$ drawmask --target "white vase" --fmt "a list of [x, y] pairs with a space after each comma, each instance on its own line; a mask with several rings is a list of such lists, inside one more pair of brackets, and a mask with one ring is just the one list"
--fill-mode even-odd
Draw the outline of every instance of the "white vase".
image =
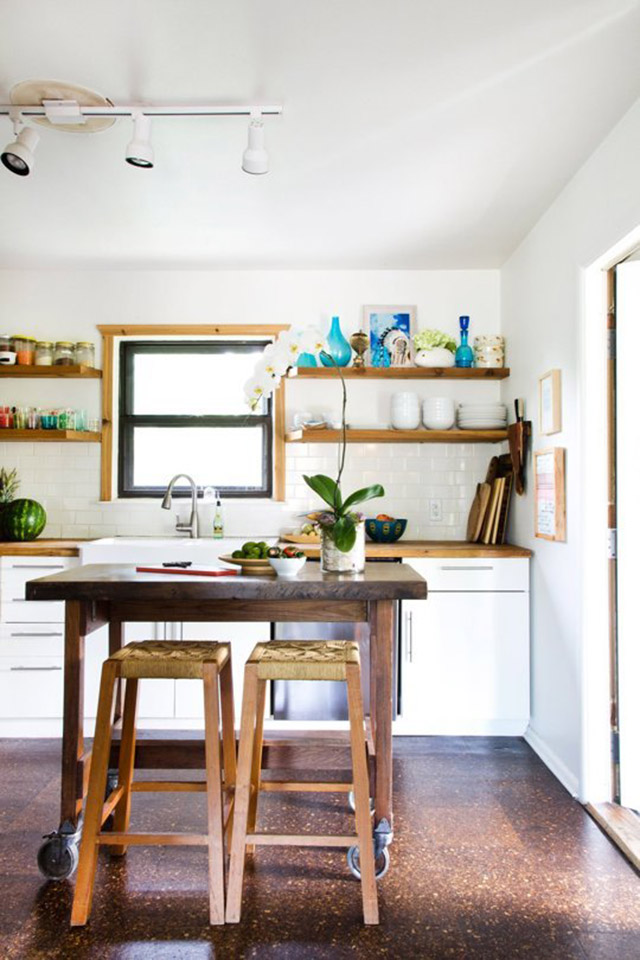
[[365, 561], [365, 540], [364, 521], [356, 523], [356, 539], [353, 547], [347, 552], [340, 551], [336, 546], [328, 531], [324, 529], [321, 530], [321, 568], [323, 572], [344, 573], [359, 573], [364, 571]]
[[436, 347], [429, 350], [421, 350], [417, 351], [413, 362], [418, 366], [423, 367], [452, 367], [455, 363], [455, 356], [451, 351], [443, 347]]

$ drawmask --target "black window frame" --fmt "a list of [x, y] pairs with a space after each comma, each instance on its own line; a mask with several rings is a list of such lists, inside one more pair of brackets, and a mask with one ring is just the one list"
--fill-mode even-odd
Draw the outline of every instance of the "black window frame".
[[[163, 497], [166, 487], [135, 487], [133, 483], [134, 469], [134, 428], [139, 426], [186, 427], [263, 427], [262, 464], [263, 483], [261, 487], [226, 487], [211, 482], [224, 498], [255, 498], [264, 499], [273, 497], [273, 405], [271, 396], [266, 402], [266, 410], [264, 414], [222, 415], [211, 414], [203, 415], [142, 415], [133, 413], [134, 356], [146, 353], [198, 353], [211, 354], [232, 352], [255, 353], [257, 359], [269, 341], [244, 340], [216, 341], [159, 341], [127, 340], [120, 343], [118, 426], [118, 497], [129, 499]], [[173, 496], [191, 497], [189, 488], [176, 485]], [[170, 475], [180, 470], [180, 463], [172, 464], [168, 461]], [[210, 481], [195, 477], [200, 489]]]

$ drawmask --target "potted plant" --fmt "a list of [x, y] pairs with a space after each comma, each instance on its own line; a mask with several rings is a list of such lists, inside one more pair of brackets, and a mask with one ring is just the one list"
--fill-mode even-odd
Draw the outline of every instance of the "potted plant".
[[3, 524], [3, 515], [6, 505], [15, 499], [15, 495], [19, 486], [19, 482], [16, 469], [9, 471], [3, 467], [0, 470], [0, 537], [4, 535]]
[[432, 329], [424, 329], [414, 335], [413, 340], [415, 354], [414, 361], [417, 366], [426, 367], [450, 367], [454, 365], [457, 345], [454, 339], [448, 335], [440, 331]]

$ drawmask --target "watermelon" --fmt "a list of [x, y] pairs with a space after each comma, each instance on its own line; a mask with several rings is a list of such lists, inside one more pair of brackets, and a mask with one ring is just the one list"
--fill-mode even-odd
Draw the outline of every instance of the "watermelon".
[[35, 500], [27, 499], [16, 499], [4, 506], [2, 517], [3, 534], [8, 541], [28, 541], [36, 539], [42, 532], [46, 523], [46, 513], [42, 505]]

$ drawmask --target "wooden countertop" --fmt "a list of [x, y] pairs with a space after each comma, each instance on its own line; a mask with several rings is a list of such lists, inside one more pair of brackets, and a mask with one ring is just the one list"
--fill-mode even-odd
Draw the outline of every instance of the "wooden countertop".
[[230, 600], [238, 602], [259, 600], [270, 601], [361, 601], [411, 599], [424, 599], [427, 595], [427, 582], [407, 564], [367, 564], [363, 574], [342, 576], [322, 573], [317, 564], [307, 565], [295, 579], [289, 580], [268, 576], [263, 577], [238, 575], [218, 578], [166, 574], [160, 575], [137, 572], [133, 566], [117, 564], [91, 564], [77, 567], [30, 581], [26, 585], [26, 599], [31, 600], [84, 600], [134, 602], [152, 601], [160, 603], [164, 601], [183, 602]]
[[[527, 558], [532, 556], [532, 550], [508, 544], [492, 546], [461, 541], [423, 541], [401, 540], [390, 544], [367, 542], [365, 546], [366, 556], [373, 558], [496, 558]], [[319, 545], [300, 545], [299, 548], [309, 557], [319, 557]], [[293, 544], [281, 544], [284, 546]]]
[[[532, 550], [509, 544], [490, 546], [459, 541], [432, 541], [402, 540], [392, 544], [381, 544], [366, 542], [366, 556], [373, 558], [500, 558], [527, 558], [532, 556]], [[79, 543], [84, 541], [65, 539], [42, 539], [26, 542], [0, 542], [0, 556], [60, 556], [75, 557], [79, 555]], [[300, 549], [309, 557], [319, 557], [319, 545], [298, 545]]]
[[0, 542], [0, 556], [23, 556], [27, 557], [40, 556], [54, 556], [75, 557], [79, 555], [79, 541], [75, 539], [42, 539], [24, 542]]

